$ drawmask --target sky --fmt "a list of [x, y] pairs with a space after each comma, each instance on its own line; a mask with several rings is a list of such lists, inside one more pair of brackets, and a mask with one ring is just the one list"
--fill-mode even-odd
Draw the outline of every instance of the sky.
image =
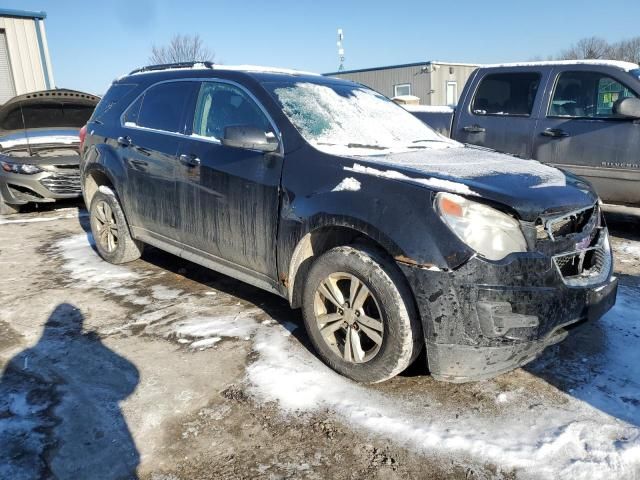
[[152, 45], [166, 45], [174, 34], [199, 34], [209, 48], [215, 52], [215, 61], [226, 64], [255, 64], [325, 72], [338, 70], [337, 44], [337, 28], [344, 29], [345, 69], [353, 69], [433, 60], [472, 63], [524, 61], [556, 54], [581, 38], [596, 35], [612, 42], [639, 35], [640, 2], [636, 0], [540, 0], [529, 2], [519, 0], [449, 1], [414, 0], [396, 1], [277, 0], [265, 1], [243, 0], [103, 0], [99, 1], [53, 0], [2, 0], [2, 7], [47, 12], [46, 27], [56, 86], [81, 90], [96, 94], [104, 93], [113, 79], [137, 67], [147, 64]]

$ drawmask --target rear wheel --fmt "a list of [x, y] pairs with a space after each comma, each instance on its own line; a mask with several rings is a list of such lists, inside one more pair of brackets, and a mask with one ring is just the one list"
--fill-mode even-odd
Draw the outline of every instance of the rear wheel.
[[92, 198], [90, 209], [90, 223], [97, 251], [104, 260], [114, 264], [126, 263], [137, 259], [141, 256], [143, 248], [142, 243], [132, 238], [124, 214], [114, 193], [105, 193], [99, 190]]
[[0, 197], [0, 214], [5, 215], [7, 215], [19, 213], [20, 209], [20, 206], [16, 205], [12, 205], [7, 203]]
[[381, 382], [396, 375], [408, 367], [420, 352], [423, 344], [420, 324], [416, 315], [413, 299], [403, 277], [394, 264], [372, 249], [350, 247], [337, 247], [324, 254], [314, 262], [307, 277], [303, 298], [303, 314], [306, 328], [319, 355], [331, 368], [354, 380], [367, 383]]

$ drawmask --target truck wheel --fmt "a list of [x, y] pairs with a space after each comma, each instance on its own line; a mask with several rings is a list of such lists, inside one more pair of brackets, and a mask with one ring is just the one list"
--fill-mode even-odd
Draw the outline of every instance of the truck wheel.
[[133, 239], [130, 234], [129, 228], [115, 193], [106, 193], [101, 190], [94, 194], [90, 207], [90, 224], [97, 251], [101, 257], [109, 263], [118, 264], [126, 263], [137, 259], [141, 256], [143, 249], [143, 243]]
[[302, 309], [305, 325], [314, 347], [324, 362], [342, 375], [362, 383], [377, 383], [393, 377], [408, 367], [421, 351], [423, 344], [421, 326], [417, 317], [412, 296], [404, 278], [395, 265], [373, 250], [343, 246], [331, 249], [315, 261], [310, 269], [304, 288]]
[[0, 214], [5, 215], [7, 215], [19, 213], [20, 209], [20, 207], [21, 206], [8, 204], [0, 197]]

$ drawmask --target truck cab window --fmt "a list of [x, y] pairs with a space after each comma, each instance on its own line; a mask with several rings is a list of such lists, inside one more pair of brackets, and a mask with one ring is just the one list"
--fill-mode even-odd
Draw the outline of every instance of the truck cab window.
[[193, 134], [219, 140], [223, 138], [225, 126], [252, 126], [257, 127], [268, 133], [270, 138], [275, 138], [274, 130], [266, 116], [258, 106], [247, 94], [237, 87], [226, 83], [204, 82], [201, 87], [195, 112], [193, 127]]
[[486, 76], [481, 82], [477, 90], [472, 107], [473, 114], [480, 115], [530, 116], [532, 111], [540, 81], [540, 74], [532, 72], [492, 74]]
[[593, 72], [565, 72], [560, 75], [556, 84], [548, 114], [551, 117], [588, 118], [596, 118], [600, 119], [615, 118], [613, 111], [613, 106], [616, 101], [622, 98], [637, 97], [635, 93], [627, 87], [616, 80], [604, 74]]

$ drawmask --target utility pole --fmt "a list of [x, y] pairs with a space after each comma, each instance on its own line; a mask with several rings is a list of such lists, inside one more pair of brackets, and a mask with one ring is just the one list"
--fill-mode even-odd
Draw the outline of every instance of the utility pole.
[[342, 28], [338, 28], [337, 33], [337, 43], [339, 63], [338, 71], [343, 71], [344, 69], [345, 54], [344, 50], [343, 45], [344, 36]]

